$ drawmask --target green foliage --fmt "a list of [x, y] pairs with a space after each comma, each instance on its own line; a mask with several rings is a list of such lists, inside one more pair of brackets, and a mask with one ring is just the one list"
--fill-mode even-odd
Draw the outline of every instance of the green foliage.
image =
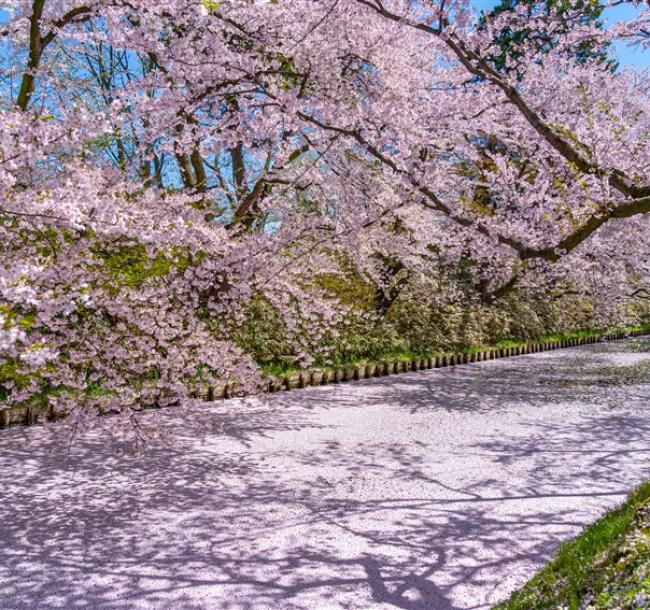
[[349, 264], [344, 261], [342, 263], [343, 268], [342, 273], [327, 273], [319, 274], [315, 279], [316, 285], [332, 294], [332, 296], [344, 305], [351, 307], [356, 310], [369, 312], [375, 310], [378, 306], [378, 291], [376, 286], [366, 281], [357, 273], [353, 269]]
[[189, 263], [188, 259], [180, 253], [170, 253], [166, 256], [159, 252], [154, 259], [149, 257], [144, 246], [140, 244], [129, 244], [108, 252], [97, 252], [98, 256], [109, 271], [116, 284], [126, 286], [130, 288], [139, 288], [149, 279], [165, 277], [173, 266], [180, 270], [184, 269]]
[[388, 354], [405, 349], [394, 327], [383, 323], [377, 319], [365, 322], [359, 319], [355, 319], [350, 322], [333, 342], [333, 352], [327, 360], [319, 359], [318, 363], [324, 365], [341, 365], [358, 362], [380, 361]]
[[29, 399], [24, 403], [24, 407], [33, 406], [45, 408], [49, 405], [49, 396], [69, 392], [69, 388], [62, 386], [54, 387], [40, 374], [34, 373], [26, 374], [21, 370], [20, 362], [16, 359], [6, 359], [0, 366], [0, 405], [9, 395], [9, 388], [24, 389], [34, 383], [39, 388], [37, 392], [31, 393]]
[[287, 370], [295, 360], [292, 347], [287, 338], [285, 324], [278, 312], [273, 308], [269, 301], [261, 297], [255, 297], [244, 314], [244, 320], [233, 328], [227, 330], [214, 325], [212, 330], [217, 333], [227, 332], [235, 342], [254, 358], [256, 362], [264, 367], [280, 371]]

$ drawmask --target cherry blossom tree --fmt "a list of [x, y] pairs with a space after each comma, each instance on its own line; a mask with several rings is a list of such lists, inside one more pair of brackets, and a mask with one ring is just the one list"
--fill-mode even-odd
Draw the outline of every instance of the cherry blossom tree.
[[[187, 403], [209, 383], [231, 382], [241, 389], [253, 389], [260, 381], [258, 366], [228, 331], [242, 323], [248, 304], [261, 297], [280, 313], [300, 364], [308, 367], [326, 335], [337, 332], [347, 313], [314, 279], [318, 274], [337, 273], [343, 256], [378, 285], [387, 309], [414, 276], [435, 284], [462, 269], [471, 278], [472, 298], [491, 304], [513, 290], [549, 290], [562, 286], [602, 294], [603, 307], [647, 290], [648, 216], [650, 211], [648, 75], [612, 71], [599, 54], [574, 59], [586, 43], [603, 48], [620, 36], [646, 45], [649, 15], [608, 30], [579, 17], [582, 5], [541, 14], [517, 8], [480, 22], [468, 3], [453, 0], [202, 1], [198, 0], [14, 0], [0, 4], [8, 16], [1, 28], [0, 232], [4, 263], [0, 277], [0, 360], [17, 374], [3, 389], [7, 406], [44, 400], [75, 423], [112, 410], [129, 420], [140, 407]], [[525, 27], [554, 40], [545, 48], [526, 38], [495, 67], [501, 32]]]

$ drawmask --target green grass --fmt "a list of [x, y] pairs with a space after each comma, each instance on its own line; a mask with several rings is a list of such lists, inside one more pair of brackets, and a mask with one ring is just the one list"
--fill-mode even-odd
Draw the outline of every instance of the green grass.
[[[337, 361], [327, 366], [321, 366], [313, 367], [317, 370], [330, 371], [346, 367], [350, 367], [363, 366], [367, 364], [382, 364], [386, 362], [403, 361], [409, 362], [415, 359], [426, 358], [430, 356], [427, 354], [422, 354], [408, 350], [393, 350], [384, 356], [378, 359], [369, 359], [365, 358], [349, 361]], [[304, 370], [294, 365], [278, 362], [266, 363], [261, 365], [261, 369], [266, 376], [278, 376], [287, 375], [300, 372]]]
[[[503, 349], [539, 343], [560, 341], [572, 339], [578, 339], [594, 337], [599, 337], [609, 332], [643, 330], [650, 330], [650, 324], [643, 324], [641, 325], [630, 325], [618, 328], [608, 328], [582, 329], [565, 333], [561, 333], [551, 334], [527, 340], [512, 338], [505, 338], [492, 345], [484, 345], [472, 346], [458, 350], [458, 353], [474, 353], [490, 349]], [[440, 353], [435, 353], [425, 356], [437, 355]]]
[[494, 607], [494, 610], [552, 610], [559, 609], [576, 610], [587, 607], [593, 610], [650, 608], [650, 481], [638, 487], [623, 505], [611, 511], [573, 540], [565, 543], [550, 562], [525, 585], [511, 596], [509, 600]]
[[301, 369], [295, 366], [279, 362], [273, 362], [271, 363], [266, 363], [261, 365], [261, 368], [264, 375], [269, 376], [281, 376], [301, 371]]

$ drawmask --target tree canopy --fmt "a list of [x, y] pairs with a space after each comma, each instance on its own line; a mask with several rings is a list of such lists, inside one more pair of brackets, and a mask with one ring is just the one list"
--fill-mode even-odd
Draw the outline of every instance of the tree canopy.
[[514, 290], [547, 291], [560, 285], [598, 296], [604, 316], [612, 313], [607, 304], [647, 295], [650, 197], [649, 75], [613, 69], [607, 49], [617, 38], [647, 46], [650, 16], [647, 10], [635, 20], [605, 30], [600, 23], [602, 6], [593, 2], [509, 1], [482, 17], [460, 0], [222, 0], [13, 0], [0, 2], [6, 16], [0, 29], [0, 234], [4, 264], [0, 272], [0, 363], [20, 371], [20, 383], [4, 384], [6, 403], [21, 404], [45, 393], [54, 408], [84, 417], [112, 409], [128, 415], [136, 405], [188, 402], [198, 386], [211, 379], [234, 379], [243, 386], [255, 384], [260, 372], [251, 357], [224, 329], [241, 325], [246, 307], [261, 297], [277, 311], [306, 366], [322, 338], [340, 326], [347, 308], [313, 280], [316, 275], [341, 273], [342, 261], [353, 261], [357, 272], [377, 283], [389, 308], [407, 277], [436, 283], [444, 274], [464, 277], [463, 298], [492, 304]]

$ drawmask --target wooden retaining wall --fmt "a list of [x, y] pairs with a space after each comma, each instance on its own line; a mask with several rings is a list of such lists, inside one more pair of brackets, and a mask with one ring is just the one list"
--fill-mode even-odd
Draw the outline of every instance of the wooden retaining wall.
[[[469, 354], [463, 353], [453, 353], [406, 361], [402, 360], [354, 366], [350, 365], [334, 370], [322, 370], [306, 371], [268, 379], [257, 393], [268, 393], [286, 391], [301, 388], [366, 379], [422, 370], [462, 365], [490, 360], [578, 346], [639, 336], [650, 335], [650, 330], [637, 330], [635, 331], [616, 331], [596, 337], [579, 338], [557, 341], [535, 342], [508, 348], [490, 348]], [[51, 414], [46, 407], [15, 407], [7, 409], [0, 409], [0, 429], [15, 425], [33, 425], [44, 417], [50, 418]], [[206, 387], [204, 394], [196, 397], [209, 401], [225, 399], [243, 395], [230, 385]]]

